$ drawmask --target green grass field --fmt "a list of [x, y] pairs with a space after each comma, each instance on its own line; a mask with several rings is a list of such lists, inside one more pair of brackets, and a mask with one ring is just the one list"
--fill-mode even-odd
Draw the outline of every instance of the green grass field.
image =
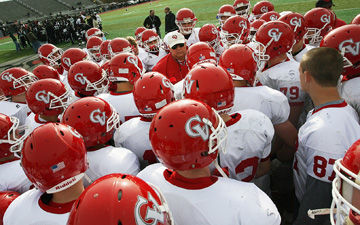
[[[121, 37], [133, 35], [136, 28], [142, 25], [145, 18], [149, 13], [149, 9], [155, 9], [156, 15], [158, 15], [162, 21], [164, 23], [164, 16], [163, 9], [168, 5], [175, 14], [180, 8], [186, 7], [192, 9], [198, 18], [197, 28], [207, 23], [217, 23], [216, 16], [219, 7], [224, 4], [232, 4], [234, 0], [181, 0], [177, 1], [173, 0], [158, 0], [158, 1], [147, 3], [124, 9], [121, 9], [105, 13], [101, 15], [103, 22], [104, 31], [108, 33], [107, 38], [110, 39], [117, 37]], [[349, 23], [355, 15], [360, 14], [360, 0], [333, 0], [336, 6], [333, 8], [338, 17]], [[293, 11], [303, 13], [314, 7], [316, 0], [270, 0], [274, 3], [276, 12], [287, 11]], [[32, 49], [27, 49], [18, 54], [16, 53], [14, 44], [9, 37], [4, 39], [0, 40], [0, 63], [2, 63], [15, 58], [33, 54]], [[251, 0], [252, 5], [261, 0]], [[162, 34], [164, 34], [164, 24], [161, 27]]]

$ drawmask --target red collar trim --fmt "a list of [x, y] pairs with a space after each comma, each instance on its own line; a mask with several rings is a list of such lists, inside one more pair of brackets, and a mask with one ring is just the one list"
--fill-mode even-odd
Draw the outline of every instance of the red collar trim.
[[55, 214], [64, 214], [70, 212], [70, 211], [75, 200], [70, 202], [61, 204], [59, 203], [55, 203], [51, 201], [47, 204], [44, 203], [40, 198], [38, 202], [40, 208], [47, 212]]
[[348, 105], [344, 99], [341, 103], [333, 104], [329, 104], [324, 106], [317, 109], [312, 112], [312, 115], [318, 112], [323, 109], [328, 108], [339, 108], [346, 107]]
[[197, 190], [206, 188], [214, 184], [218, 179], [219, 178], [214, 176], [191, 179], [182, 176], [175, 171], [170, 170], [166, 169], [163, 173], [164, 178], [170, 183], [178, 187], [190, 190]]
[[227, 127], [229, 127], [238, 122], [241, 118], [241, 114], [237, 113], [235, 113], [229, 116], [232, 118], [225, 123]]
[[115, 95], [116, 96], [120, 95], [124, 95], [132, 93], [132, 91], [124, 92], [116, 92], [110, 91], [110, 95]]
[[151, 122], [153, 118], [149, 118], [141, 116], [140, 119], [142, 121], [147, 122]]
[[12, 162], [17, 160], [21, 160], [17, 158], [13, 158], [2, 162], [0, 162], [0, 165]]

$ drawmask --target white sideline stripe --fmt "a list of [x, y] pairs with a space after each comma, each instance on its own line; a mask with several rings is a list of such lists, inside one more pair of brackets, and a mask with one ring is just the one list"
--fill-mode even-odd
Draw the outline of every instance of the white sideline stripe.
[[10, 41], [2, 43], [0, 45], [4, 45], [12, 42], [13, 41]]

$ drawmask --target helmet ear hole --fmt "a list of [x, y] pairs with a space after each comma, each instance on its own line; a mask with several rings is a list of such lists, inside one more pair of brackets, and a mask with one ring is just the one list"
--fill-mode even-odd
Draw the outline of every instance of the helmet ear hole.
[[60, 133], [63, 137], [64, 136], [64, 132], [62, 131], [60, 131]]
[[[122, 192], [121, 188], [118, 192], [118, 201], [120, 201], [122, 197]], [[120, 224], [121, 224], [121, 223], [119, 220]]]
[[118, 225], [122, 225], [122, 223], [119, 219], [118, 224]]

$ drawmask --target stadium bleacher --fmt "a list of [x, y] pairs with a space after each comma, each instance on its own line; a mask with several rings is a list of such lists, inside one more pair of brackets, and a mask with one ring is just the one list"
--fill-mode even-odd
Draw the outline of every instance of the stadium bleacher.
[[46, 15], [48, 15], [50, 13], [67, 10], [69, 10], [69, 8], [65, 5], [58, 2], [54, 0], [45, 0], [47, 1], [41, 0], [20, 0], [24, 3], [27, 4], [45, 14]]
[[29, 9], [26, 8], [19, 4], [14, 1], [3, 1], [1, 2], [0, 3], [0, 19], [3, 21], [10, 21], [17, 20], [21, 18], [25, 18], [29, 16], [27, 15], [30, 14], [30, 16], [37, 16], [39, 15]]

